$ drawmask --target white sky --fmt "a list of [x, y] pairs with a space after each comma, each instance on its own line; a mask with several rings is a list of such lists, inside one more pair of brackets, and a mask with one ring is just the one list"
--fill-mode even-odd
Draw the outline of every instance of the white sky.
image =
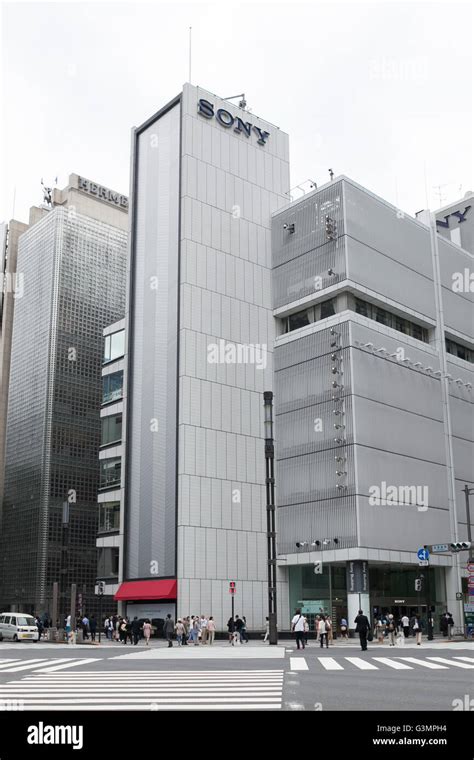
[[434, 4], [429, 2], [389, 3], [379, 0], [374, 3], [315, 2], [308, 4], [278, 2], [248, 3], [122, 3], [110, 2], [2, 3], [1, 30], [3, 85], [0, 185], [1, 192], [0, 221], [11, 218], [16, 186], [15, 217], [26, 221], [30, 205], [42, 202], [41, 177], [48, 185], [57, 175], [61, 187], [73, 171], [128, 194], [130, 127], [138, 125], [180, 91], [188, 76], [188, 26], [193, 26], [192, 82], [224, 97], [245, 92], [249, 108], [290, 134], [291, 186], [313, 178], [320, 184], [328, 180], [328, 168], [347, 175], [411, 214], [429, 204], [435, 210], [441, 205], [434, 186], [442, 184], [443, 206], [474, 187], [472, 179], [472, 5], [452, 2]]

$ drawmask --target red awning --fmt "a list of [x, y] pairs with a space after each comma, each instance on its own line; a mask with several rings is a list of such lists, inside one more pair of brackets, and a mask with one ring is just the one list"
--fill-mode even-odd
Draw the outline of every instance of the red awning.
[[122, 583], [114, 596], [115, 601], [163, 600], [175, 600], [177, 596], [177, 581], [173, 579], [167, 579], [165, 580], [148, 580], [126, 581]]

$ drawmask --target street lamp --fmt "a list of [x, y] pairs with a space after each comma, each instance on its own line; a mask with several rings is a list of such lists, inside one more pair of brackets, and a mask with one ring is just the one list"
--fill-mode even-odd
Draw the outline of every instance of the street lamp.
[[277, 598], [276, 577], [276, 538], [275, 515], [275, 494], [274, 461], [273, 416], [273, 394], [270, 390], [263, 393], [264, 401], [264, 429], [265, 447], [266, 477], [265, 481], [266, 487], [267, 540], [267, 571], [268, 593], [269, 645], [274, 645], [278, 644], [277, 621], [277, 611], [276, 602]]

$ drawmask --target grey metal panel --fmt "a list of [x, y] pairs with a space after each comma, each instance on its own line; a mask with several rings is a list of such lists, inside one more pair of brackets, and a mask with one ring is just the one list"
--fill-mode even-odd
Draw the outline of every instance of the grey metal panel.
[[447, 509], [430, 509], [426, 512], [422, 512], [411, 506], [385, 506], [369, 505], [367, 497], [358, 497], [358, 507], [360, 531], [360, 546], [397, 551], [410, 551], [414, 553], [425, 544], [433, 544], [448, 541], [450, 534], [449, 513]]
[[[346, 278], [345, 251], [345, 237], [341, 237], [334, 243], [328, 243], [306, 253], [274, 269], [272, 274], [273, 290], [273, 307], [277, 308], [336, 284]], [[327, 275], [330, 268], [334, 271], [335, 275]]]
[[[330, 250], [336, 247], [337, 241], [327, 241], [325, 229], [325, 216], [330, 215], [337, 223], [338, 238], [344, 235], [342, 201], [342, 182], [335, 182], [331, 187], [316, 194], [312, 193], [305, 199], [291, 207], [274, 216], [272, 220], [272, 255], [273, 267], [277, 267], [310, 251], [314, 251], [323, 246]], [[284, 224], [295, 224], [295, 232], [291, 233], [282, 228]]]
[[[180, 103], [176, 102], [169, 110], [142, 130], [137, 138], [136, 217], [132, 244], [134, 248], [134, 272], [129, 342], [131, 374], [128, 387], [129, 411], [127, 422], [127, 494], [128, 532], [125, 575], [129, 578], [152, 575], [151, 562], [158, 562], [158, 576], [171, 576], [175, 574], [176, 478], [178, 264]], [[152, 286], [153, 277], [158, 277], [157, 289]]]
[[[356, 517], [356, 509], [355, 496], [351, 495], [297, 505], [280, 507], [277, 512], [277, 550], [280, 554], [296, 552], [295, 542], [300, 541], [310, 541], [338, 538], [339, 542], [338, 548], [345, 548], [357, 546]], [[309, 551], [316, 551], [315, 547], [308, 546]], [[333, 543], [330, 548], [334, 548]]]

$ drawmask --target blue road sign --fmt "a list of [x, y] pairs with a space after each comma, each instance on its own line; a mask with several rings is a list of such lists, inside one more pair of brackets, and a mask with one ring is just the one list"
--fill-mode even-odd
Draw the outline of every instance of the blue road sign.
[[422, 548], [420, 548], [417, 553], [417, 556], [420, 561], [423, 560], [428, 560], [429, 558], [429, 553], [428, 549]]

